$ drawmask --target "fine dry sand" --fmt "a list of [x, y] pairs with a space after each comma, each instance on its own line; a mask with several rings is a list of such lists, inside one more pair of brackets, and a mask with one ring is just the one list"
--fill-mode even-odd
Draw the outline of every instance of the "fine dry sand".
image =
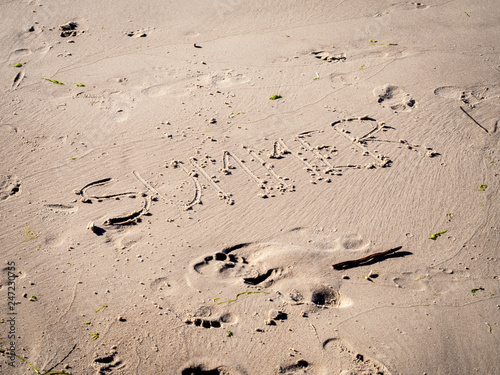
[[[36, 374], [24, 360], [43, 374], [58, 371], [74, 374], [314, 374], [500, 374], [499, 193], [500, 152], [500, 34], [498, 1], [331, 1], [155, 0], [129, 1], [5, 0], [1, 1], [0, 212], [1, 295], [0, 304], [0, 374]], [[331, 265], [400, 246], [399, 252], [349, 269], [333, 269]]]

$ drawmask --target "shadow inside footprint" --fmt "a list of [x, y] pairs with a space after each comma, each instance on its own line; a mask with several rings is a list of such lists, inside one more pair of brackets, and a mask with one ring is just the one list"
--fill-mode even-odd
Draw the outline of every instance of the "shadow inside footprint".
[[251, 277], [243, 278], [243, 279], [246, 284], [253, 285], [258, 285], [267, 280], [278, 270], [276, 269], [269, 269], [268, 271], [255, 277]]
[[327, 286], [323, 286], [313, 291], [311, 298], [311, 302], [316, 305], [321, 306], [340, 306], [340, 293], [337, 291]]
[[299, 371], [305, 373], [307, 368], [309, 367], [309, 362], [303, 359], [299, 359], [296, 363], [289, 365], [284, 366], [280, 366], [278, 370], [278, 373], [283, 374], [287, 374], [298, 373]]
[[114, 351], [110, 353], [99, 357], [94, 358], [94, 364], [99, 367], [96, 374], [102, 375], [113, 372], [113, 369], [120, 367], [120, 368], [124, 367], [122, 361], [117, 357], [117, 353], [118, 352]]

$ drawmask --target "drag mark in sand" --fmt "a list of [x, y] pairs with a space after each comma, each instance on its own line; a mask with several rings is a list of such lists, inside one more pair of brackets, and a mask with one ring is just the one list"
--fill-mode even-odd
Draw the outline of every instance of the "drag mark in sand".
[[52, 371], [52, 369], [62, 363], [75, 349], [78, 346], [75, 344], [68, 354], [58, 363], [58, 365], [54, 366], [46, 372], [41, 372], [37, 369], [29, 362], [24, 358], [5, 349], [1, 348], [0, 349], [0, 354], [2, 354], [10, 357], [12, 355], [19, 359], [30, 367], [35, 373], [43, 375], [62, 374], [69, 375], [73, 375], [73, 374], [63, 371]]
[[470, 119], [484, 131], [487, 133], [489, 133], [487, 129], [485, 128], [478, 122], [466, 111], [465, 110], [462, 106], [459, 107]]

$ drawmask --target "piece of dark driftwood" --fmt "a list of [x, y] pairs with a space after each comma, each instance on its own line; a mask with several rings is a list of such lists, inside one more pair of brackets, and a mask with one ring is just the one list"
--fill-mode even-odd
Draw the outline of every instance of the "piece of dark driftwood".
[[460, 109], [475, 123], [482, 129], [487, 133], [489, 133], [487, 129], [485, 128], [473, 118], [470, 114], [466, 112], [464, 108], [460, 106]]
[[401, 246], [395, 248], [380, 252], [375, 253], [358, 259], [346, 261], [338, 263], [332, 265], [332, 268], [338, 270], [342, 269], [349, 268], [361, 265], [371, 260], [384, 258], [386, 256], [399, 250], [403, 247]]

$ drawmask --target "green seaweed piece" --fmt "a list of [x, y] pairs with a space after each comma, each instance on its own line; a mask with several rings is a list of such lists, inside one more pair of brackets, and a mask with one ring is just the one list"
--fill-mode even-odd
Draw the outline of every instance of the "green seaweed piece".
[[483, 184], [479, 185], [479, 190], [481, 191], [485, 191], [487, 189], [487, 185], [486, 184]]
[[268, 99], [273, 100], [274, 100], [282, 98], [283, 97], [279, 94], [275, 94], [273, 95]]
[[477, 288], [475, 288], [471, 290], [471, 293], [474, 294], [479, 291], [481, 290], [485, 290], [481, 287]]
[[415, 281], [419, 281], [423, 279], [428, 278], [428, 275], [423, 275], [425, 276], [422, 276], [414, 280]]
[[238, 115], [244, 113], [242, 112], [236, 112], [238, 113], [231, 112], [229, 115], [230, 118], [232, 118]]
[[24, 233], [22, 234], [23, 242], [26, 242], [37, 238], [37, 234], [30, 229], [28, 225], [29, 224], [25, 224], [24, 229]]
[[26, 62], [22, 62], [24, 63], [18, 63], [14, 65], [14, 67], [19, 68], [26, 64]]
[[233, 332], [229, 330], [227, 332], [227, 337], [229, 337], [233, 336]]
[[361, 70], [366, 66], [364, 64], [360, 66], [359, 70]]
[[30, 301], [38, 301], [37, 297], [33, 295], [30, 296]]
[[99, 337], [99, 333], [96, 332], [96, 333], [91, 334], [93, 340], [97, 340]]
[[491, 334], [492, 333], [492, 329], [490, 325], [489, 324], [485, 322], [485, 323], [488, 328], [489, 333]]
[[440, 236], [443, 234], [444, 234], [448, 231], [446, 230], [444, 231], [435, 233], [429, 237], [429, 239], [434, 240], [435, 240]]
[[78, 158], [76, 157], [71, 157], [70, 160], [75, 160]]
[[65, 84], [59, 81], [46, 78], [42, 78], [45, 80], [59, 85], [63, 85]]
[[372, 39], [371, 38], [370, 43], [376, 43], [379, 41]]
[[100, 307], [100, 308], [96, 310], [96, 314], [97, 313], [104, 308], [108, 306], [107, 305], [105, 302], [105, 304]]
[[77, 87], [85, 87], [85, 84], [76, 84]]
[[0, 323], [5, 323], [5, 321], [6, 320], [2, 319], [1, 318]]
[[447, 215], [447, 216], [450, 221], [454, 215], [452, 212], [449, 212]]
[[269, 292], [261, 291], [245, 291], [247, 292], [242, 292], [237, 294], [235, 298], [230, 300], [218, 302], [215, 302], [221, 298], [214, 298], [213, 300], [214, 304], [220, 305], [219, 304], [234, 302], [237, 301], [239, 296], [241, 295], [248, 294], [254, 294], [261, 293], [270, 294]]
[[471, 16], [466, 12], [464, 11], [465, 14], [469, 17]]
[[85, 325], [89, 325], [92, 323], [89, 321], [84, 322]]

